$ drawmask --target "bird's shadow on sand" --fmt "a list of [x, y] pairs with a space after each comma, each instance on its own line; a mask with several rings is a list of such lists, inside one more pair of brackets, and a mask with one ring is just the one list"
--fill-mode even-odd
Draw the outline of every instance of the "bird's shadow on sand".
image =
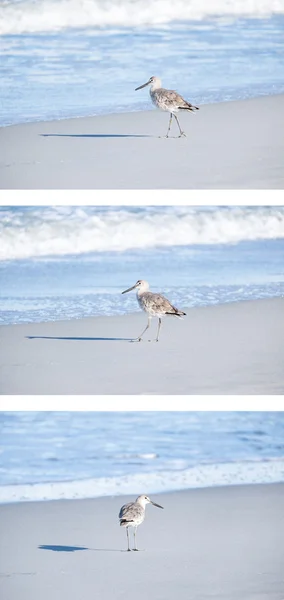
[[86, 550], [90, 551], [107, 552], [123, 552], [123, 550], [115, 549], [90, 548], [82, 546], [74, 546], [52, 545], [40, 545], [39, 544], [38, 549], [43, 550], [47, 550], [55, 552], [73, 552]]
[[47, 336], [25, 336], [27, 340], [28, 339], [48, 339], [59, 340], [80, 341], [122, 341], [133, 342], [134, 340], [130, 338], [105, 337], [67, 337]]
[[38, 134], [42, 137], [61, 137], [82, 138], [149, 138], [154, 137], [156, 136], [145, 134], [65, 134], [52, 133], [48, 134]]
[[47, 550], [57, 552], [72, 552], [85, 550], [89, 550], [89, 548], [82, 546], [74, 546], [54, 545], [47, 545], [43, 544], [38, 546], [38, 549], [45, 550]]

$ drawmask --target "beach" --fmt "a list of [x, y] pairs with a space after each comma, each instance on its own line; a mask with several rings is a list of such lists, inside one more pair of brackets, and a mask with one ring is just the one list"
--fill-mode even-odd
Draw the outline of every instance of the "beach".
[[162, 505], [164, 510], [147, 505], [145, 522], [138, 528], [137, 543], [140, 552], [127, 553], [126, 531], [119, 527], [118, 514], [121, 505], [132, 500], [133, 496], [120, 496], [80, 500], [20, 503], [0, 505], [1, 549], [1, 570], [0, 587], [1, 597], [10, 600], [62, 599], [64, 595], [70, 600], [80, 598], [123, 599], [151, 597], [157, 600], [172, 600], [175, 596], [182, 600], [202, 600], [215, 598], [227, 600], [282, 600], [284, 593], [283, 567], [284, 549], [283, 508], [284, 484], [234, 486], [189, 490], [152, 496], [153, 501]]
[[[251, 99], [211, 104], [202, 104], [197, 114], [179, 114], [182, 128], [187, 134], [186, 138], [165, 139], [158, 137], [166, 134], [169, 117], [168, 113], [154, 110], [14, 125], [1, 128], [1, 160], [0, 185], [2, 189], [192, 189], [282, 189], [284, 185], [284, 125], [282, 117], [283, 95], [279, 94]], [[178, 133], [175, 122], [172, 126], [172, 133], [175, 137]]]
[[182, 320], [166, 318], [162, 323], [159, 343], [146, 341], [156, 337], [157, 319], [153, 319], [150, 331], [146, 332], [144, 341], [135, 343], [131, 341], [142, 332], [146, 325], [146, 317], [144, 312], [122, 316], [98, 317], [56, 322], [0, 326], [1, 348], [1, 372], [0, 389], [2, 394], [210, 394], [282, 394], [284, 390], [283, 360], [284, 356], [283, 336], [284, 332], [283, 312], [284, 298], [276, 298], [231, 303], [186, 309], [187, 315]]

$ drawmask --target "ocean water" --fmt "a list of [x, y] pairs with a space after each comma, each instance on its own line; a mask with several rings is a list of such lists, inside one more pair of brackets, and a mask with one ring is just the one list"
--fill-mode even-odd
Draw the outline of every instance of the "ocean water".
[[120, 293], [140, 279], [147, 279], [153, 291], [163, 292], [181, 308], [204, 306], [226, 302], [283, 296], [284, 292], [284, 206], [225, 207], [185, 206], [55, 206], [7, 207], [0, 207], [0, 324], [11, 324], [50, 321], [96, 316], [122, 315], [140, 310], [134, 292], [124, 295]]
[[134, 88], [148, 80], [151, 75], [160, 76], [165, 87], [176, 89], [191, 102], [200, 104], [280, 93], [284, 92], [284, 0], [201, 0], [108, 0], [6, 0], [0, 3], [1, 85], [0, 126], [31, 121], [83, 116], [152, 108], [147, 91], [135, 92]]
[[269, 483], [284, 480], [284, 413], [269, 412], [66, 412], [0, 412], [0, 502], [65, 498], [80, 498], [106, 495], [152, 493], [195, 487], [252, 483]]

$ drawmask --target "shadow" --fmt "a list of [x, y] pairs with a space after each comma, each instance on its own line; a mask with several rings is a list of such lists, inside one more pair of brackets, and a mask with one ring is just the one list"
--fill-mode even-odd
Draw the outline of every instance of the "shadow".
[[148, 138], [155, 137], [155, 136], [144, 134], [56, 134], [50, 133], [52, 134], [38, 134], [42, 137], [62, 137], [83, 138]]
[[102, 337], [68, 337], [46, 336], [25, 336], [27, 340], [28, 339], [52, 339], [57, 340], [88, 341], [125, 341], [132, 342], [133, 340], [132, 338], [128, 338]]
[[51, 545], [40, 545], [39, 544], [38, 549], [47, 550], [58, 552], [72, 552], [84, 550], [89, 550], [88, 548], [81, 546], [71, 546]]
[[46, 550], [57, 552], [73, 552], [85, 550], [91, 551], [106, 552], [123, 552], [123, 550], [117, 549], [107, 549], [93, 548], [89, 548], [81, 546], [73, 546], [53, 545], [39, 545], [37, 549]]

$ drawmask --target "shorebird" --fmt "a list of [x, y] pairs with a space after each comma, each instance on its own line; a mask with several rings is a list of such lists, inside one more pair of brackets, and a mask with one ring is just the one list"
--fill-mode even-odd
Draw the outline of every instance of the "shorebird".
[[140, 495], [135, 501], [136, 502], [131, 502], [122, 506], [119, 513], [120, 526], [126, 527], [128, 546], [128, 551], [131, 551], [129, 543], [129, 537], [128, 528], [133, 526], [134, 530], [134, 546], [133, 550], [138, 551], [136, 544], [136, 535], [137, 527], [144, 521], [145, 515], [145, 510], [146, 504], [150, 503], [157, 507], [164, 509], [161, 505], [153, 502], [149, 497], [144, 495]]
[[134, 90], [136, 91], [150, 85], [150, 96], [153, 103], [156, 107], [170, 113], [170, 119], [166, 137], [168, 139], [172, 121], [172, 116], [175, 117], [180, 133], [179, 137], [186, 137], [186, 133], [182, 131], [177, 117], [175, 113], [179, 112], [180, 110], [194, 112], [199, 109], [199, 108], [186, 101], [175, 91], [166, 89], [161, 87], [161, 81], [158, 77], [152, 76], [149, 81], [138, 87]]
[[148, 313], [148, 322], [146, 327], [140, 335], [132, 341], [141, 341], [143, 335], [150, 326], [152, 316], [159, 318], [156, 342], [158, 342], [162, 316], [173, 315], [177, 317], [185, 316], [187, 314], [174, 307], [162, 294], [153, 293], [149, 291], [149, 285], [147, 281], [142, 280], [138, 280], [135, 285], [122, 292], [122, 294], [129, 292], [136, 288], [137, 288], [137, 300], [140, 307], [143, 310]]

